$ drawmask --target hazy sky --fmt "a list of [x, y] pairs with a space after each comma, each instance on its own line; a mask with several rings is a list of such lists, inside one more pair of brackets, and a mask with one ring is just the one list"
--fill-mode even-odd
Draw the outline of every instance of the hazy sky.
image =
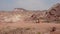
[[47, 9], [53, 5], [53, 4], [58, 3], [60, 2], [60, 0], [0, 0], [0, 10], [13, 10], [15, 8], [22, 8], [30, 10], [43, 10]]

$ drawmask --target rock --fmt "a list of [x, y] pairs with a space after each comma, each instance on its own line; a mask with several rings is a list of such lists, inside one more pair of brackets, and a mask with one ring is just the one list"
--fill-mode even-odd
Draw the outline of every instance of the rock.
[[51, 20], [52, 21], [56, 20], [60, 20], [60, 4], [58, 3], [54, 5], [49, 9], [48, 10], [48, 11], [46, 15], [47, 15], [47, 19]]

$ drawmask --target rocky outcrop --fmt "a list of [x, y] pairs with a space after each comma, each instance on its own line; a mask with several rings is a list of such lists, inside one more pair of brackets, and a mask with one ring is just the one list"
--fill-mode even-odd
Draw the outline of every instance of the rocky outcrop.
[[48, 10], [49, 11], [45, 13], [47, 13], [46, 16], [47, 14], [47, 19], [52, 21], [56, 21], [60, 20], [60, 4], [58, 3], [54, 5]]

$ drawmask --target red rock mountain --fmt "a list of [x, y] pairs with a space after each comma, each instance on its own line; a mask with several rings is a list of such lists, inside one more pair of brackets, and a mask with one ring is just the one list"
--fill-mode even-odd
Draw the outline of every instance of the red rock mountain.
[[0, 11], [0, 22], [14, 22], [21, 21], [34, 22], [34, 23], [39, 22], [44, 22], [49, 20], [50, 21], [59, 21], [60, 19], [60, 3], [56, 3], [58, 4], [53, 5], [50, 9], [41, 11], [39, 10], [33, 11], [35, 10], [26, 10], [22, 8], [16, 8], [12, 11], [8, 12], [9, 11], [3, 12], [5, 11]]

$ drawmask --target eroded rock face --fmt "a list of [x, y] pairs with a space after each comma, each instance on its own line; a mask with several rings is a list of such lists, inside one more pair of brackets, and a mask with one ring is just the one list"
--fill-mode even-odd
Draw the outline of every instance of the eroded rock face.
[[32, 23], [30, 22], [36, 23], [40, 23], [42, 21], [44, 20], [41, 20], [41, 17], [43, 19], [45, 15], [45, 12], [43, 11], [38, 11], [34, 12], [34, 10], [26, 20], [25, 18], [26, 21]]
[[60, 20], [60, 4], [58, 3], [56, 4], [48, 10], [47, 15], [47, 19], [52, 20]]

